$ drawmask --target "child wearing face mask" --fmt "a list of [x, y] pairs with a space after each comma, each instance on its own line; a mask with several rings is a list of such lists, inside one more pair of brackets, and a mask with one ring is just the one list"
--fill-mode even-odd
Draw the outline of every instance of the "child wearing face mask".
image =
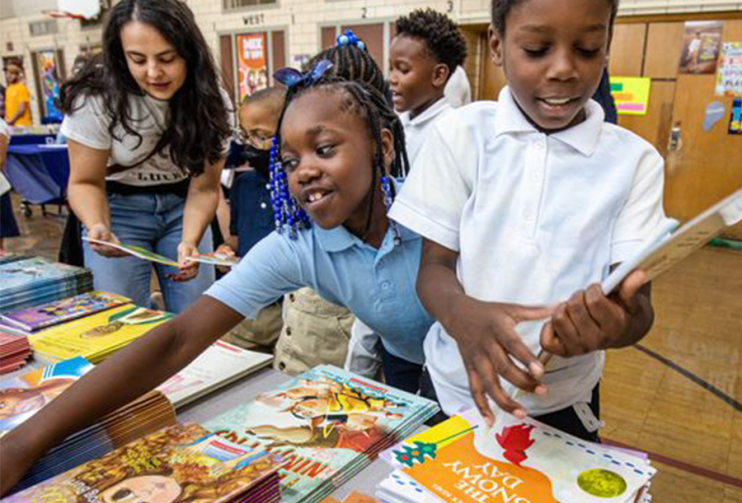
[[[458, 109], [436, 122], [389, 216], [424, 237], [417, 290], [423, 303], [436, 320], [425, 341], [426, 363], [442, 407], [449, 414], [476, 405], [486, 420], [493, 421], [490, 398], [499, 407], [518, 416], [532, 415], [548, 424], [585, 439], [596, 440], [599, 423], [599, 382], [604, 363], [604, 350], [632, 345], [648, 333], [654, 319], [649, 289], [640, 270], [627, 277], [616, 293], [606, 296], [598, 284], [617, 265], [633, 256], [667, 224], [663, 209], [663, 159], [650, 144], [625, 129], [604, 122], [603, 109], [591, 99], [603, 75], [618, 0], [493, 0], [490, 46], [496, 64], [502, 66], [508, 82], [496, 102], [481, 102]], [[556, 356], [545, 366], [537, 357], [542, 350]]]
[[[285, 96], [285, 90], [278, 88], [269, 88], [258, 91], [244, 99], [238, 112], [241, 135], [244, 145], [240, 157], [248, 165], [249, 169], [235, 173], [229, 193], [229, 235], [225, 237], [225, 242], [217, 248], [217, 252], [225, 255], [244, 257], [251, 248], [275, 229], [270, 197], [268, 168], [270, 157], [270, 147]], [[245, 320], [222, 338], [227, 341], [247, 349], [271, 352], [281, 331], [281, 303], [280, 299], [257, 312], [255, 319]]]
[[[345, 306], [380, 335], [386, 350], [401, 359], [423, 364], [422, 341], [433, 321], [414, 293], [421, 248], [421, 238], [386, 217], [398, 187], [389, 174], [404, 170], [404, 133], [398, 118], [378, 90], [362, 83], [323, 76], [329, 62], [323, 62], [308, 75], [284, 74], [282, 81], [291, 86], [271, 151], [271, 201], [279, 229], [255, 245], [239, 264], [182, 314], [154, 329], [101, 364], [38, 413], [0, 439], [1, 494], [11, 488], [36, 458], [64, 437], [153, 388], [187, 365], [212, 343], [246, 317], [253, 318], [258, 311], [299, 287], [310, 286], [325, 299]], [[385, 371], [387, 382], [393, 386], [400, 377], [391, 367]]]

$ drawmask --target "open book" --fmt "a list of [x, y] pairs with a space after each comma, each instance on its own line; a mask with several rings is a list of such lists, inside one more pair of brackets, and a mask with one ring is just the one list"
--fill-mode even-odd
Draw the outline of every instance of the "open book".
[[120, 243], [113, 243], [83, 236], [82, 239], [91, 243], [107, 246], [123, 251], [131, 255], [141, 259], [150, 261], [173, 267], [178, 267], [178, 263], [175, 261], [146, 249], [133, 245], [128, 245]]

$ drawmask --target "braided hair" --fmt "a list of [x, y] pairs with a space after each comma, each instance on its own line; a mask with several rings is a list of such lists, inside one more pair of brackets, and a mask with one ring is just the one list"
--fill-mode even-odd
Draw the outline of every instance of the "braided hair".
[[349, 44], [344, 44], [331, 47], [317, 54], [309, 61], [304, 69], [306, 71], [314, 67], [319, 61], [328, 60], [334, 65], [326, 73], [348, 80], [363, 82], [375, 88], [385, 95], [388, 86], [385, 81], [382, 70], [365, 47]]
[[[289, 192], [287, 175], [280, 163], [280, 133], [286, 112], [294, 100], [303, 95], [312, 92], [330, 92], [343, 94], [342, 110], [347, 112], [354, 113], [365, 121], [370, 138], [374, 146], [372, 161], [372, 194], [369, 208], [373, 208], [376, 183], [380, 181], [384, 195], [384, 205], [389, 208], [394, 197], [394, 189], [384, 162], [381, 133], [385, 128], [392, 133], [393, 139], [394, 159], [389, 171], [393, 173], [406, 173], [409, 167], [405, 146], [404, 128], [398, 117], [379, 90], [363, 82], [346, 80], [331, 75], [321, 77], [315, 80], [306, 80], [288, 90], [271, 149], [270, 171], [271, 175], [271, 195], [276, 227], [279, 232], [288, 231], [290, 237], [295, 238], [298, 229], [310, 227], [311, 223], [309, 218]], [[372, 211], [369, 212], [366, 228], [366, 233], [371, 225]], [[394, 225], [395, 243], [400, 239]]]

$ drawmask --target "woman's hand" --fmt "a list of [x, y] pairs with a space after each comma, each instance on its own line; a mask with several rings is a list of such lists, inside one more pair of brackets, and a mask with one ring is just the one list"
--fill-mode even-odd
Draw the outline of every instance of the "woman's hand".
[[170, 279], [177, 282], [183, 282], [188, 281], [196, 277], [198, 273], [199, 263], [194, 261], [187, 260], [187, 258], [198, 254], [199, 253], [197, 245], [183, 240], [178, 246], [178, 255], [179, 273], [169, 276]]
[[[228, 257], [236, 257], [236, 253], [234, 248], [230, 244], [224, 243], [218, 247], [215, 253], [218, 254], [224, 255]], [[225, 266], [217, 266], [217, 269], [221, 272], [227, 274], [232, 268]]]
[[[120, 242], [107, 226], [103, 224], [97, 224], [88, 229], [88, 237], [96, 240], [108, 242], [115, 244], [120, 244]], [[96, 253], [109, 258], [117, 258], [131, 256], [123, 251], [118, 249], [97, 243], [89, 242], [91, 249]]]

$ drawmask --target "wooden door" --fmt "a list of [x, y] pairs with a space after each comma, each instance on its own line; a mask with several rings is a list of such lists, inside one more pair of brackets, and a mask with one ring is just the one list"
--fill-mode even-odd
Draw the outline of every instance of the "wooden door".
[[[733, 98], [714, 96], [716, 75], [689, 75], [681, 74], [677, 76], [671, 124], [680, 126], [680, 148], [667, 153], [666, 169], [665, 208], [668, 215], [686, 221], [727, 195], [742, 187], [742, 136], [728, 134], [729, 117]], [[724, 103], [725, 111], [723, 118], [708, 131], [704, 131], [702, 126], [706, 106], [715, 101]], [[723, 21], [723, 41], [742, 41], [742, 19]], [[724, 236], [742, 240], [742, 224], [730, 229]], [[675, 43], [681, 46], [681, 38]]]

